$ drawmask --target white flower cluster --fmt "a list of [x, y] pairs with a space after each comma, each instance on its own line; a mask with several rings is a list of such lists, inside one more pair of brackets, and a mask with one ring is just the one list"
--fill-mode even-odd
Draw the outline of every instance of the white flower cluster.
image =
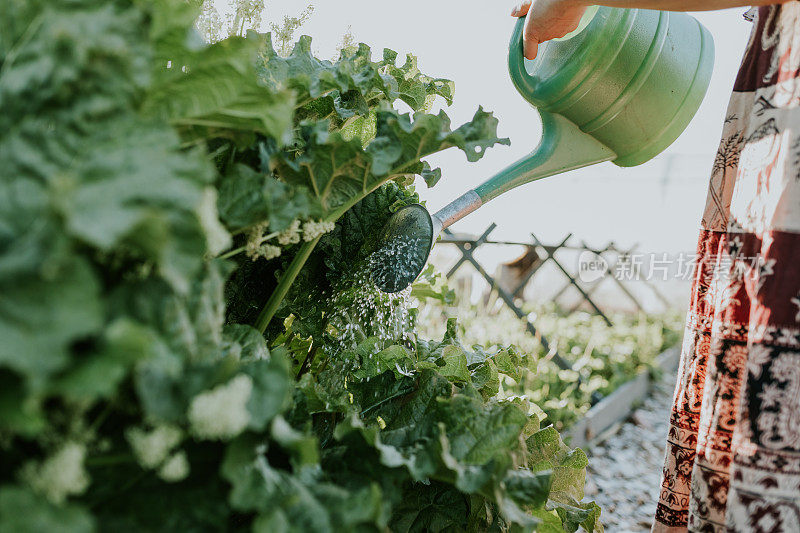
[[184, 451], [179, 451], [166, 460], [158, 471], [158, 475], [165, 481], [170, 482], [177, 482], [187, 478], [189, 471], [189, 464], [186, 455]]
[[263, 244], [259, 249], [259, 255], [266, 260], [274, 259], [281, 255], [281, 248], [278, 246], [267, 244]]
[[240, 374], [228, 382], [218, 386], [207, 392], [201, 393], [192, 400], [188, 414], [193, 434], [199, 438], [211, 440], [222, 440], [234, 437], [243, 431], [249, 422], [250, 418], [246, 405], [250, 397], [253, 385], [251, 378], [244, 374]]
[[319, 221], [308, 221], [303, 224], [303, 240], [307, 242], [312, 241], [318, 237], [333, 230], [335, 227], [335, 222], [326, 222], [321, 220]]
[[23, 467], [21, 474], [34, 490], [44, 495], [54, 503], [61, 503], [70, 495], [82, 494], [89, 485], [90, 479], [84, 467], [84, 461], [86, 450], [84, 445], [73, 442], [68, 442], [55, 453], [40, 463], [30, 462]]
[[[302, 240], [309, 242], [334, 229], [336, 223], [330, 222], [309, 220], [301, 225], [300, 219], [295, 219], [288, 228], [279, 233], [267, 234], [268, 222], [255, 225], [248, 232], [248, 237], [245, 247], [245, 254], [254, 261], [260, 258], [268, 260], [281, 256], [281, 247], [299, 243]], [[279, 246], [265, 242], [275, 236]]]
[[268, 244], [263, 244], [255, 246], [248, 241], [246, 253], [249, 258], [254, 261], [262, 257], [266, 260], [273, 259], [281, 255], [281, 248], [277, 246]]
[[144, 468], [153, 469], [160, 465], [167, 457], [170, 452], [180, 443], [183, 434], [179, 428], [169, 425], [159, 425], [149, 432], [137, 427], [130, 428], [126, 432], [126, 437], [138, 461]]
[[295, 219], [287, 229], [278, 234], [277, 239], [279, 244], [283, 246], [299, 243], [300, 241], [300, 220]]
[[246, 247], [246, 255], [254, 261], [262, 257], [267, 260], [275, 258], [281, 255], [281, 249], [277, 246], [265, 243], [267, 239], [265, 233], [268, 226], [268, 221], [254, 226], [249, 232]]

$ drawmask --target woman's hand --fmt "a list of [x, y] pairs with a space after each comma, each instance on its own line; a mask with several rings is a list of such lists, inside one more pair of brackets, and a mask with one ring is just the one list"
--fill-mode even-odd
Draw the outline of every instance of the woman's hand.
[[583, 0], [537, 0], [531, 5], [531, 0], [526, 0], [514, 8], [511, 15], [517, 17], [527, 16], [524, 31], [524, 54], [527, 59], [534, 59], [538, 53], [538, 44], [552, 39], [561, 37], [573, 31], [577, 28], [584, 13], [589, 4]]

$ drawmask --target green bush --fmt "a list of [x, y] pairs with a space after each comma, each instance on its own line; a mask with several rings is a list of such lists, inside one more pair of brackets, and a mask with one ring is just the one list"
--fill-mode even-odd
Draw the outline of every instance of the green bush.
[[[416, 339], [407, 295], [381, 296], [360, 276], [376, 231], [397, 206], [418, 201], [410, 182], [419, 174], [431, 185], [441, 176], [421, 159], [440, 150], [457, 146], [472, 161], [497, 142], [495, 118], [480, 109], [471, 121], [451, 131], [446, 114], [426, 114], [433, 98], [452, 99], [452, 83], [421, 75], [412, 56], [400, 67], [390, 50], [377, 62], [364, 44], [333, 62], [316, 59], [304, 37], [287, 58], [274, 53], [268, 36], [251, 34], [206, 45], [192, 28], [196, 13], [184, 2], [163, 0], [8, 0], [0, 5], [0, 161], [0, 448], [0, 531], [320, 531], [553, 530], [600, 529], [597, 506], [581, 502], [586, 456], [579, 450], [568, 450], [552, 428], [541, 428], [527, 400], [497, 398], [500, 373], [514, 373], [517, 362], [508, 351], [465, 350], [450, 329], [441, 343]], [[393, 104], [401, 101], [415, 112], [403, 115]]]

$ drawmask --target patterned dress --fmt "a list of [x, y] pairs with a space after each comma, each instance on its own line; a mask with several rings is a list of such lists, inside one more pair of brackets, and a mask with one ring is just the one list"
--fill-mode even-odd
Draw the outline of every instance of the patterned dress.
[[653, 532], [694, 531], [800, 532], [800, 1], [759, 9], [725, 119], [721, 144], [714, 163], [700, 237], [690, 308], [687, 319], [679, 376], [673, 402], [663, 479]]

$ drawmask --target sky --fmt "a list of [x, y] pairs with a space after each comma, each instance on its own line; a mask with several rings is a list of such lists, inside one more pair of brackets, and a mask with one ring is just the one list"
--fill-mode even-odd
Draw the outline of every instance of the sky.
[[[646, 251], [676, 253], [694, 251], [712, 161], [717, 147], [730, 92], [751, 27], [742, 17], [745, 8], [693, 14], [710, 30], [715, 40], [716, 62], [710, 89], [696, 117], [681, 137], [661, 155], [642, 166], [623, 169], [607, 163], [529, 183], [498, 198], [453, 226], [455, 232], [479, 233], [492, 222], [497, 223], [496, 238], [528, 241], [531, 231], [545, 242], [559, 241], [569, 232], [593, 245], [602, 246], [611, 240], [624, 245], [637, 244]], [[454, 105], [444, 108], [456, 126], [469, 119], [480, 105], [499, 118], [499, 135], [511, 139], [511, 147], [500, 146], [489, 150], [481, 161], [472, 164], [455, 148], [428, 159], [432, 165], [442, 168], [443, 178], [435, 188], [429, 190], [420, 179], [417, 190], [433, 212], [533, 149], [539, 141], [540, 125], [536, 111], [515, 91], [508, 76], [506, 64], [508, 41], [515, 21], [508, 15], [514, 2], [466, 0], [406, 0], [397, 3], [378, 0], [317, 0], [313, 15], [299, 32], [313, 36], [313, 49], [323, 56], [332, 58], [348, 27], [356, 40], [370, 45], [377, 59], [384, 47], [417, 55], [422, 73], [454, 80], [456, 88]], [[293, 0], [268, 0], [267, 21], [298, 14], [309, 2]]]

